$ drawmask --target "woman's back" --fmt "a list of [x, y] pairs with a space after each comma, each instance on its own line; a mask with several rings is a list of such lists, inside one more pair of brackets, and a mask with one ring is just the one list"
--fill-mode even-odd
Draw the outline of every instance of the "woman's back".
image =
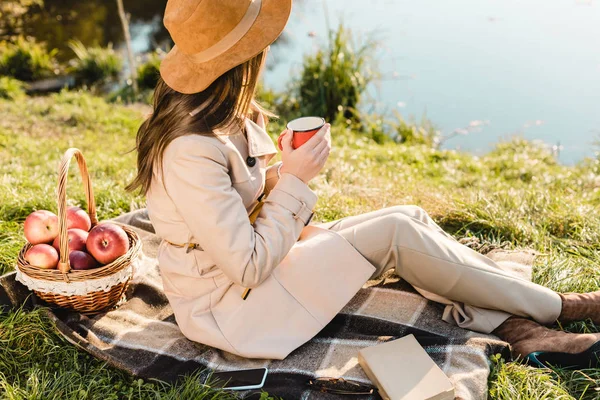
[[[190, 339], [248, 357], [282, 358], [315, 334], [331, 319], [373, 272], [373, 267], [360, 257], [346, 241], [334, 233], [314, 227], [303, 231], [309, 215], [297, 214], [314, 207], [317, 197], [301, 180], [289, 174], [277, 175], [276, 166], [266, 167], [276, 150], [270, 137], [261, 127], [250, 120], [245, 120], [246, 136], [235, 131], [213, 136], [189, 135], [173, 140], [165, 151], [162, 171], [157, 171], [147, 196], [149, 214], [156, 231], [164, 240], [159, 249], [159, 263], [165, 291], [182, 332]], [[264, 189], [269, 193], [256, 222], [251, 224], [247, 216], [256, 207]], [[329, 289], [331, 281], [344, 274], [344, 283], [335, 290]], [[188, 251], [185, 243], [196, 243], [202, 245]], [[246, 300], [242, 296], [247, 288], [253, 288]]]

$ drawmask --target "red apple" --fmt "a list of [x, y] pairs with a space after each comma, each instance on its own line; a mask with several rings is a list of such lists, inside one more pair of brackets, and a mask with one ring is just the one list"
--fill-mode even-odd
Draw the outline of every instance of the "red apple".
[[69, 259], [70, 267], [74, 270], [86, 270], [99, 267], [100, 265], [96, 259], [95, 259], [89, 254], [83, 251], [74, 250], [69, 253]]
[[127, 253], [129, 246], [129, 240], [125, 231], [120, 227], [114, 224], [108, 223], [102, 223], [94, 227], [89, 233], [86, 246], [88, 252], [98, 261], [103, 264], [108, 264], [115, 260], [119, 257]]
[[30, 214], [26, 219], [24, 223], [24, 234], [28, 242], [32, 244], [51, 243], [58, 235], [58, 217], [52, 212], [45, 210], [39, 210]]
[[[67, 231], [68, 239], [68, 245], [69, 251], [77, 250], [86, 251], [86, 243], [88, 236], [88, 232], [78, 228], [74, 228]], [[60, 235], [54, 239], [52, 246], [60, 253]]]
[[58, 253], [55, 248], [47, 244], [37, 244], [30, 248], [25, 255], [25, 259], [30, 265], [45, 269], [56, 269], [59, 259]]
[[67, 209], [67, 229], [76, 228], [81, 229], [87, 232], [91, 229], [91, 221], [89, 215], [84, 210], [79, 207], [73, 206], [68, 206]]

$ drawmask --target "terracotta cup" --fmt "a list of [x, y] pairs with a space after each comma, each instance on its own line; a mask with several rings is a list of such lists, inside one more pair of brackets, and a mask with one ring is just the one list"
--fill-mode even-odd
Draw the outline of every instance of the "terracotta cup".
[[[324, 118], [311, 116], [309, 117], [303, 117], [295, 119], [289, 122], [286, 127], [293, 131], [292, 146], [295, 149], [299, 147], [305, 143], [321, 129], [325, 124]], [[278, 141], [278, 148], [283, 151], [281, 141], [283, 136], [279, 136]]]

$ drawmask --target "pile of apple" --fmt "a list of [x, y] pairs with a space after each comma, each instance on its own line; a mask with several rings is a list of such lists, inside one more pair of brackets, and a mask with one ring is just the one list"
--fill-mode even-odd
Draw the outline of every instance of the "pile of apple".
[[[112, 262], [122, 255], [126, 254], [129, 248], [129, 241], [126, 232], [119, 226], [109, 223], [103, 223], [96, 225], [92, 230], [89, 216], [82, 208], [72, 206], [67, 208], [67, 229], [69, 253], [69, 262], [72, 269], [77, 270], [86, 270], [99, 267]], [[47, 210], [39, 210], [29, 214], [24, 223], [24, 234], [28, 242], [33, 245], [25, 255], [25, 259], [30, 265], [44, 269], [54, 269], [58, 266], [60, 249], [59, 224], [57, 215]]]

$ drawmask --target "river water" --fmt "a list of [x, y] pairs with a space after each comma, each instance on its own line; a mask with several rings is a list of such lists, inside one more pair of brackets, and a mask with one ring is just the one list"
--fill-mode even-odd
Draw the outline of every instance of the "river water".
[[[369, 89], [368, 110], [375, 104], [377, 110], [390, 113], [397, 111], [406, 117], [414, 116], [418, 121], [424, 114], [446, 135], [463, 133], [445, 142], [444, 147], [483, 153], [499, 140], [517, 134], [530, 139], [539, 139], [560, 149], [560, 162], [570, 164], [595, 153], [594, 141], [600, 138], [600, 0], [328, 0], [305, 0], [295, 2], [291, 18], [284, 34], [286, 43], [274, 47], [269, 60], [271, 67], [265, 77], [267, 86], [284, 91], [290, 76], [299, 72], [303, 55], [311, 52], [326, 41], [326, 31], [342, 22], [351, 29], [358, 40], [367, 35], [375, 35], [383, 45], [377, 52], [377, 66], [383, 78]], [[78, 37], [86, 44], [114, 42], [120, 48], [120, 27], [113, 1], [91, 0], [84, 2], [69, 0], [46, 0], [46, 15], [36, 23], [31, 32], [59, 47], [67, 38]], [[124, 0], [126, 9], [131, 12], [134, 48], [141, 52], [169, 38], [160, 22], [165, 1]]]

